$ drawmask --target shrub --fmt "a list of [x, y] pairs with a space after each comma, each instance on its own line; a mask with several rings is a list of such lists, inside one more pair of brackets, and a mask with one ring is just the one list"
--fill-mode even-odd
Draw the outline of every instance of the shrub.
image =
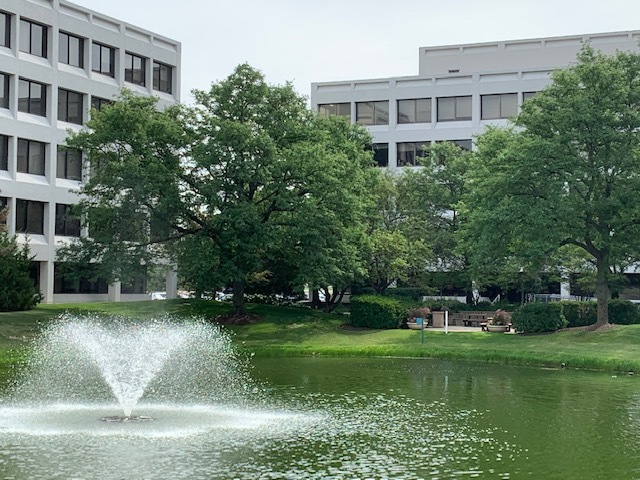
[[412, 308], [408, 310], [406, 316], [409, 318], [421, 318], [426, 320], [431, 314], [431, 310], [429, 308], [425, 307], [418, 307], [416, 308]]
[[14, 238], [8, 236], [7, 232], [0, 232], [0, 311], [15, 311], [32, 309], [41, 299], [40, 293], [29, 275], [31, 260], [27, 246], [20, 247]]
[[508, 325], [511, 321], [512, 313], [498, 308], [494, 314], [490, 323], [493, 325]]
[[355, 327], [363, 327], [381, 329], [387, 329], [398, 328], [405, 321], [407, 309], [401, 302], [396, 299], [382, 296], [369, 295], [351, 297], [351, 303], [350, 324]]
[[567, 327], [576, 327], [592, 325], [597, 321], [597, 304], [594, 302], [581, 302], [563, 301], [558, 303], [562, 306], [563, 313], [567, 321]]
[[512, 322], [517, 331], [524, 333], [538, 333], [555, 331], [561, 328], [566, 328], [567, 322], [562, 312], [562, 305], [558, 303], [531, 303], [522, 306], [512, 314]]
[[609, 306], [609, 322], [612, 323], [625, 325], [636, 324], [640, 324], [640, 311], [637, 305], [626, 300], [618, 299], [609, 300], [608, 308]]

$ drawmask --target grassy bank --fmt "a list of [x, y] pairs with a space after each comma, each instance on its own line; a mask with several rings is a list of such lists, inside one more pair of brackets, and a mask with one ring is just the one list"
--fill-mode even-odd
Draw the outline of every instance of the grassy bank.
[[[446, 334], [440, 331], [426, 330], [425, 342], [421, 344], [421, 332], [410, 330], [355, 330], [345, 326], [345, 316], [331, 315], [296, 307], [276, 307], [264, 305], [251, 305], [248, 311], [263, 318], [256, 324], [224, 327], [233, 332], [234, 343], [240, 348], [264, 356], [300, 356], [304, 355], [425, 357], [448, 359], [463, 359], [489, 362], [559, 367], [564, 364], [568, 368], [581, 368], [616, 371], [640, 371], [640, 325], [620, 326], [601, 332], [565, 332], [534, 336], [491, 334], [483, 332], [458, 332]], [[81, 313], [95, 312], [136, 317], [158, 316], [167, 313], [179, 316], [200, 316], [208, 319], [229, 312], [229, 305], [205, 301], [178, 300], [129, 303], [105, 303], [66, 305], [43, 305], [30, 312], [0, 313], [0, 367], [10, 365], [19, 359], [21, 347], [27, 344], [53, 318], [66, 311]]]

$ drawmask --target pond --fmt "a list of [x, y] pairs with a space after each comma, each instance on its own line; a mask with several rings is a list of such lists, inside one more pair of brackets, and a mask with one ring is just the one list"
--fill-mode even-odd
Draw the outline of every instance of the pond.
[[[264, 359], [252, 359], [251, 376], [264, 392], [264, 400], [253, 407], [177, 404], [159, 411], [152, 424], [83, 426], [98, 421], [78, 408], [73, 414], [73, 421], [58, 418], [65, 405], [15, 427], [16, 407], [0, 402], [0, 478], [23, 479], [79, 478], [128, 479], [460, 479], [472, 478], [617, 479], [640, 479], [640, 381], [632, 376], [417, 359], [289, 358]], [[140, 413], [156, 412], [153, 400], [145, 405], [143, 397]], [[38, 423], [38, 431], [26, 428]]]

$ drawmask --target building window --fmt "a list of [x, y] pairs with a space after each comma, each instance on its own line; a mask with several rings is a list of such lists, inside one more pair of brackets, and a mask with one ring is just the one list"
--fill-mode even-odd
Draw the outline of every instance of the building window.
[[0, 108], [9, 108], [9, 94], [10, 76], [4, 73], [0, 73]]
[[523, 92], [523, 102], [527, 100], [537, 94], [539, 92]]
[[58, 146], [57, 155], [57, 162], [56, 177], [59, 178], [80, 181], [82, 180], [82, 155], [81, 151], [77, 149], [67, 148], [63, 146]]
[[344, 117], [350, 120], [351, 116], [351, 103], [334, 103], [330, 104], [322, 104], [318, 105], [318, 111], [319, 115], [324, 117], [335, 116], [339, 116]]
[[114, 103], [112, 100], [110, 100], [94, 96], [92, 96], [91, 101], [91, 108], [99, 111], [106, 105], [110, 105]]
[[356, 123], [364, 125], [388, 125], [389, 121], [389, 101], [374, 101], [372, 102], [360, 102], [356, 103]]
[[508, 94], [481, 95], [481, 119], [485, 120], [492, 119], [505, 119], [517, 115], [517, 93], [512, 93]]
[[56, 262], [54, 266], [54, 294], [104, 294], [108, 293], [108, 284], [104, 279], [98, 278], [94, 280], [89, 280], [95, 278], [95, 267], [91, 265], [86, 266], [86, 273], [80, 278], [64, 278], [62, 264]]
[[464, 139], [460, 140], [451, 140], [450, 142], [454, 144], [460, 148], [467, 151], [471, 151], [472, 149], [472, 140], [470, 139]]
[[388, 167], [388, 143], [378, 143], [372, 145], [372, 149], [374, 153], [373, 158], [375, 164], [379, 167]]
[[11, 44], [11, 15], [6, 12], [0, 11], [0, 46], [10, 48]]
[[420, 166], [419, 158], [425, 158], [428, 154], [429, 142], [403, 142], [397, 144], [397, 167], [412, 166]]
[[84, 68], [84, 39], [68, 33], [60, 31], [59, 34], [59, 62], [80, 68]]
[[18, 111], [41, 116], [46, 116], [46, 97], [47, 85], [21, 78], [19, 80], [19, 88]]
[[144, 86], [146, 84], [145, 79], [145, 69], [146, 59], [128, 52], [125, 55], [125, 81], [131, 83]]
[[20, 23], [20, 51], [42, 57], [47, 58], [47, 31], [48, 27], [44, 25], [27, 20], [21, 18]]
[[172, 81], [173, 67], [154, 61], [153, 64], [153, 89], [159, 91], [170, 94], [172, 93]]
[[115, 76], [115, 49], [112, 47], [96, 43], [92, 43], [92, 71], [113, 77]]
[[0, 135], [0, 170], [8, 170], [8, 136], [4, 135]]
[[398, 100], [398, 113], [397, 122], [400, 124], [415, 123], [431, 123], [431, 98], [424, 98], [422, 99], [416, 99]]
[[81, 125], [83, 120], [83, 94], [63, 89], [58, 89], [58, 120]]
[[442, 97], [437, 99], [437, 121], [454, 121], [471, 120], [472, 116], [472, 96], [461, 96], [459, 97]]
[[45, 176], [45, 144], [37, 141], [22, 139], [18, 139], [17, 158], [17, 171], [19, 172]]
[[7, 209], [8, 203], [8, 199], [9, 198], [0, 196], [0, 226], [4, 228], [7, 224], [7, 219], [8, 213]]
[[43, 234], [44, 218], [44, 203], [35, 201], [17, 199], [16, 204], [16, 232], [20, 233], [35, 234]]
[[56, 204], [55, 219], [55, 235], [75, 237], [80, 237], [80, 220], [72, 212], [72, 206], [64, 204]]

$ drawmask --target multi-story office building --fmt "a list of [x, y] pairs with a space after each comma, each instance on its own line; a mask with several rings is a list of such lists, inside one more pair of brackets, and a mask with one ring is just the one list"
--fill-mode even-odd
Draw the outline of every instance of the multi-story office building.
[[138, 94], [158, 96], [160, 107], [179, 101], [181, 44], [173, 40], [62, 0], [4, 0], [0, 5], [0, 204], [8, 208], [7, 229], [22, 242], [28, 242], [34, 259], [33, 274], [47, 303], [69, 301], [143, 298], [145, 291], [144, 280], [131, 285], [107, 285], [103, 282], [73, 281], [64, 278], [55, 262], [56, 246], [82, 234], [79, 221], [70, 214], [70, 205], [77, 202], [79, 189], [85, 175], [80, 152], [62, 148], [69, 130], [80, 130], [89, 117], [91, 108], [99, 109], [117, 96], [123, 86]]
[[586, 35], [419, 48], [419, 71], [417, 76], [332, 82], [312, 83], [311, 106], [322, 114], [344, 116], [359, 124], [366, 125], [372, 136], [375, 158], [379, 166], [392, 169], [414, 166], [425, 145], [436, 141], [451, 140], [464, 148], [472, 148], [472, 137], [482, 132], [487, 124], [506, 125], [508, 118], [516, 114], [523, 101], [549, 84], [552, 70], [569, 66], [586, 41], [594, 48], [605, 53], [613, 53], [617, 50], [638, 50], [640, 31]]
[[[416, 166], [418, 157], [423, 156], [424, 148], [432, 142], [451, 141], [466, 149], [471, 149], [474, 136], [482, 133], [488, 124], [506, 126], [509, 118], [517, 114], [521, 104], [550, 83], [552, 71], [571, 65], [585, 42], [607, 55], [619, 51], [637, 51], [640, 39], [640, 31], [584, 35], [419, 48], [419, 70], [417, 76], [313, 83], [311, 90], [311, 106], [321, 114], [344, 116], [354, 123], [365, 125], [371, 133], [375, 159], [378, 165], [395, 171]], [[640, 275], [632, 268], [630, 277], [633, 291], [624, 296], [640, 299]], [[569, 284], [563, 283], [560, 296], [569, 297]]]

